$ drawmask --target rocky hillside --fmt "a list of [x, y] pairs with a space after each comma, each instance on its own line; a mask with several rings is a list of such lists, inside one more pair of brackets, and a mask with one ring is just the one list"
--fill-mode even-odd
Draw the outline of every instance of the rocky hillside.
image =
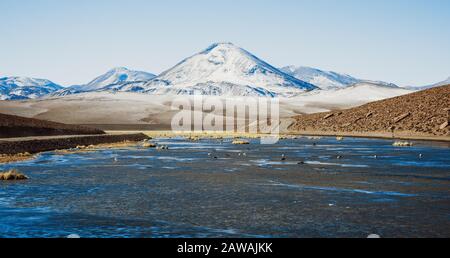
[[353, 133], [374, 133], [378, 132], [385, 133], [404, 133], [404, 135], [419, 136], [450, 136], [450, 127], [449, 123], [450, 115], [450, 85], [434, 88], [380, 101], [373, 102], [351, 109], [339, 111], [297, 116], [294, 123], [290, 128], [292, 131], [325, 133], [327, 134], [334, 133], [338, 134]]
[[100, 130], [87, 127], [74, 125], [70, 125], [59, 123], [42, 120], [21, 117], [12, 115], [0, 114], [0, 138], [22, 137], [35, 136], [43, 136], [66, 135], [83, 135], [100, 134], [104, 134], [104, 132]]

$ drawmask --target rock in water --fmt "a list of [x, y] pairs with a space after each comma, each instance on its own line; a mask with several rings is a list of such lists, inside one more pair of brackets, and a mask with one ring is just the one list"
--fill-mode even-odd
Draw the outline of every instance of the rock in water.
[[142, 147], [147, 148], [155, 148], [158, 146], [154, 143], [150, 142], [147, 142], [143, 143]]
[[410, 147], [414, 145], [412, 142], [404, 141], [397, 141], [393, 143], [393, 146], [396, 147]]
[[24, 180], [28, 179], [28, 177], [14, 169], [8, 171], [0, 173], [0, 180], [10, 181], [19, 180]]

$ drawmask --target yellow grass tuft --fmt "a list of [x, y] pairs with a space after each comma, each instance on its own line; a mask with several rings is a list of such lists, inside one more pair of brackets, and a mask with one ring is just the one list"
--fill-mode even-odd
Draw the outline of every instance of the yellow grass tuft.
[[0, 154], [0, 164], [4, 163], [8, 163], [24, 161], [29, 160], [35, 158], [35, 155], [33, 155], [27, 152], [24, 153], [16, 154], [9, 155], [11, 154]]
[[56, 150], [55, 153], [62, 154], [74, 154], [79, 153], [92, 152], [97, 151], [103, 149], [109, 149], [120, 148], [133, 147], [138, 145], [138, 142], [134, 141], [122, 141], [124, 142], [110, 143], [103, 144], [84, 146], [83, 145], [75, 147], [74, 149]]

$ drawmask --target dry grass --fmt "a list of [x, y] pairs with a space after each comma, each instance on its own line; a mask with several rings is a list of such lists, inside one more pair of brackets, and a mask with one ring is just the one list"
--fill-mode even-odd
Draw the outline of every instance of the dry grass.
[[8, 154], [0, 154], [0, 164], [10, 163], [24, 161], [32, 159], [34, 159], [36, 156], [29, 153], [21, 153], [19, 154], [10, 155]]
[[[198, 132], [188, 132], [166, 131], [135, 131], [136, 132], [143, 133], [152, 138], [169, 138], [182, 137], [192, 141], [196, 141], [200, 139], [215, 139], [234, 138], [238, 137], [242, 138], [255, 139], [260, 138], [267, 135], [266, 134], [248, 133], [219, 132], [208, 131]], [[124, 131], [107, 131], [110, 133], [121, 133]], [[127, 133], [135, 132], [133, 131], [127, 131]]]
[[4, 172], [0, 172], [0, 180], [10, 181], [17, 180], [25, 180], [29, 178], [15, 169], [11, 169], [11, 170]]
[[55, 153], [62, 154], [72, 154], [79, 153], [94, 152], [103, 149], [104, 149], [125, 148], [138, 146], [139, 142], [131, 141], [125, 141], [121, 142], [113, 143], [84, 146], [77, 146], [76, 148], [72, 149], [60, 150], [56, 150]]

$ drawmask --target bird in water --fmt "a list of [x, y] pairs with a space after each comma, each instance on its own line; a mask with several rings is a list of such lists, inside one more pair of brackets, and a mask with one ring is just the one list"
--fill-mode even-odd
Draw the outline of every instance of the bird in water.
[[423, 158], [423, 154], [419, 154], [419, 158], [422, 159]]
[[117, 157], [113, 157], [115, 158], [113, 159], [114, 163], [117, 163], [118, 161]]
[[342, 159], [342, 156], [337, 156], [337, 159]]
[[285, 161], [286, 159], [286, 158], [285, 154], [282, 154], [281, 161]]

